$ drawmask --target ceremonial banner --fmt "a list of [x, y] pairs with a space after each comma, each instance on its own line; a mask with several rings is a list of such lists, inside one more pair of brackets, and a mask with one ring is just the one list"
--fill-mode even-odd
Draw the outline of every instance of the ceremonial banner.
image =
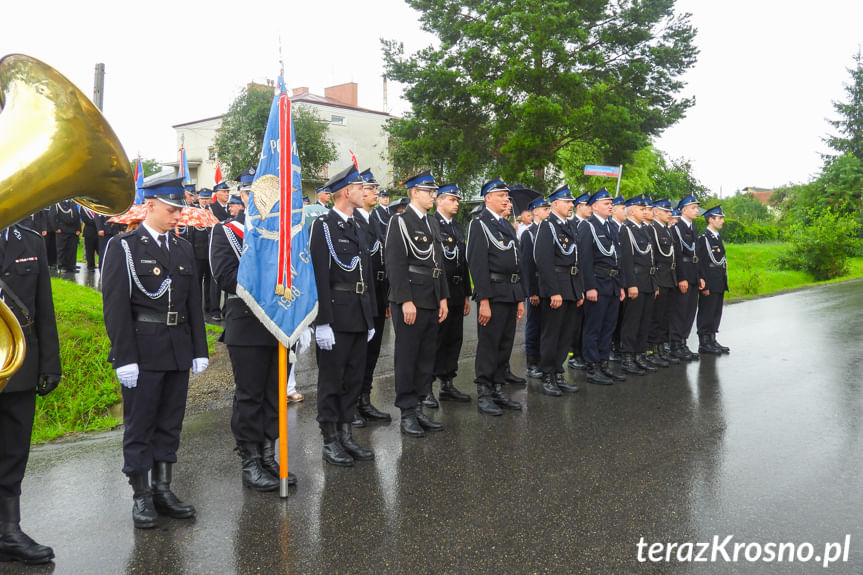
[[135, 199], [134, 204], [142, 204], [144, 200], [143, 199], [143, 182], [144, 178], [143, 173], [143, 168], [141, 160], [140, 155], [139, 155], [136, 161], [135, 173], [136, 191]]
[[222, 182], [223, 181], [223, 177], [221, 169], [219, 160], [217, 158], [216, 160], [216, 164], [214, 178], [214, 185], [216, 185]]
[[317, 291], [308, 246], [308, 231], [304, 224], [301, 178], [301, 171], [291, 116], [290, 103], [283, 80], [279, 78], [280, 93], [273, 100], [260, 158], [246, 211], [244, 245], [237, 278], [237, 293], [281, 344], [289, 348], [295, 343], [302, 331], [312, 323], [317, 313]]
[[178, 177], [183, 178], [183, 185], [191, 185], [192, 183], [189, 171], [186, 154], [184, 147], [179, 148], [179, 168], [178, 166], [179, 172]]
[[611, 177], [618, 178], [621, 171], [621, 166], [608, 166], [586, 165], [584, 169], [584, 175], [590, 176]]

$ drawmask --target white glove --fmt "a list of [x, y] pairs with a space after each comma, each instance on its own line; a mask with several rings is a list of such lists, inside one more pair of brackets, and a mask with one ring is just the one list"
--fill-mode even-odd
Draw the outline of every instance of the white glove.
[[202, 372], [207, 369], [208, 365], [208, 358], [194, 358], [192, 366], [192, 375], [196, 375]]
[[375, 330], [376, 329], [372, 328], [368, 330], [367, 335], [367, 342], [371, 341], [375, 334]]
[[137, 363], [133, 363], [124, 365], [116, 369], [116, 375], [122, 386], [130, 389], [136, 387], [139, 374], [139, 367]]
[[330, 324], [317, 325], [315, 332], [317, 346], [324, 350], [331, 350], [335, 344], [335, 336]]
[[312, 332], [312, 328], [310, 327], [303, 331], [298, 339], [297, 346], [297, 354], [301, 353], [307, 349], [308, 349], [311, 343]]

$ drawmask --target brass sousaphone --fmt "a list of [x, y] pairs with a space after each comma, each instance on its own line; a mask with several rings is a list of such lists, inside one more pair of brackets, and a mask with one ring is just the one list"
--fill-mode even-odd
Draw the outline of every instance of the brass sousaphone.
[[[29, 56], [14, 54], [0, 58], [0, 230], [45, 207], [69, 198], [90, 209], [108, 215], [124, 213], [134, 200], [135, 186], [130, 164], [119, 140], [97, 107], [66, 78], [48, 65]], [[26, 349], [23, 332], [12, 310], [0, 300], [0, 392], [23, 361]]]

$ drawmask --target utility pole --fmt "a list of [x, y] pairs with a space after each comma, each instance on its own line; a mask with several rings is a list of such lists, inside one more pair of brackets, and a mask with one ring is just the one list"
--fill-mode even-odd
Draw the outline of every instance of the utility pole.
[[97, 63], [95, 67], [94, 92], [93, 99], [93, 103], [97, 106], [100, 111], [103, 110], [104, 81], [105, 69], [105, 63]]

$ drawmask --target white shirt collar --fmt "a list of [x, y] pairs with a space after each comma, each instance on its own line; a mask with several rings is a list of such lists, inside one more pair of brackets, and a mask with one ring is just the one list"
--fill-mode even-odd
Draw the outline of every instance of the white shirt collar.
[[681, 215], [679, 219], [686, 223], [687, 226], [692, 227], [694, 223]]
[[436, 212], [444, 222], [445, 223], [448, 225], [452, 222], [452, 218], [448, 218], [441, 213], [442, 212]]
[[427, 215], [421, 212], [421, 211], [412, 204], [408, 204], [408, 207], [412, 209], [419, 218], [422, 219]]
[[366, 223], [369, 221], [370, 212], [367, 211], [363, 208], [355, 208], [355, 211], [358, 211], [363, 217]]
[[351, 216], [337, 209], [336, 207], [330, 208], [337, 213], [342, 219], [342, 220], [346, 222]]
[[[143, 220], [141, 224], [156, 243], [158, 247], [159, 244], [159, 236], [162, 235], [150, 226]], [[170, 232], [164, 232], [167, 234]], [[168, 243], [170, 242], [165, 242]]]
[[594, 214], [594, 215], [603, 225], [607, 222], [606, 218], [604, 218], [598, 215], [599, 214]]

